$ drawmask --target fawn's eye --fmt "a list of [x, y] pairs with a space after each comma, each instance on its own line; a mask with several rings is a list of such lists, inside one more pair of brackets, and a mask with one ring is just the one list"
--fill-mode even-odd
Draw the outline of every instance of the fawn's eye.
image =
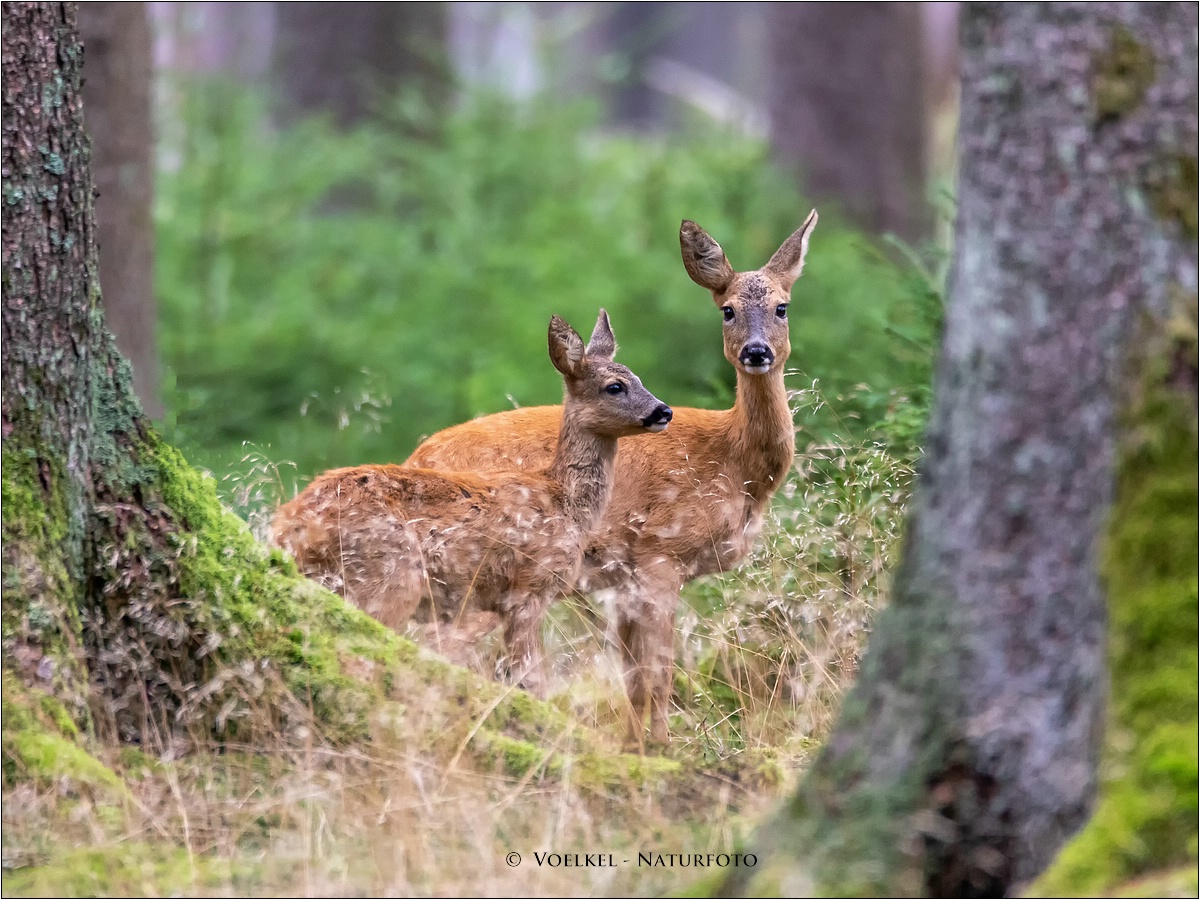
[[608, 394], [615, 395], [621, 394], [625, 389], [624, 385], [618, 382], [614, 382], [606, 386], [605, 390]]
[[787, 317], [787, 311], [788, 307], [787, 304], [781, 304], [776, 307], [775, 313], [778, 318], [783, 319]]
[[733, 321], [735, 314], [734, 310], [731, 306], [722, 307], [722, 312], [724, 316], [724, 321], [729, 322]]

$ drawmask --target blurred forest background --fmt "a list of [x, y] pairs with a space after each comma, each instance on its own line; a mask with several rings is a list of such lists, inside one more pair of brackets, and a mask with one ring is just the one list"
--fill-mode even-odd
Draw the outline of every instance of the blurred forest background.
[[104, 292], [111, 326], [134, 365], [139, 393], [169, 439], [225, 482], [226, 499], [243, 509], [266, 482], [273, 502], [326, 467], [404, 459], [422, 436], [484, 412], [557, 400], [561, 387], [545, 359], [544, 326], [551, 312], [586, 325], [601, 306], [610, 310], [626, 362], [672, 405], [730, 405], [735, 373], [722, 358], [717, 313], [682, 270], [677, 239], [679, 220], [693, 218], [718, 238], [737, 268], [757, 268], [815, 205], [823, 218], [792, 312], [791, 387], [812, 392], [798, 423], [812, 440], [876, 435], [911, 452], [925, 414], [948, 228], [956, 91], [956, 4], [584, 3], [252, 3], [86, 3], [79, 14], [86, 51], [85, 115], [95, 144]]

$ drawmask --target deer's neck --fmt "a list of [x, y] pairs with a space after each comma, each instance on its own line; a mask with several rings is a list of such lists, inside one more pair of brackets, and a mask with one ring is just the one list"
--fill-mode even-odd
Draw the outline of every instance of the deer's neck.
[[763, 375], [749, 375], [738, 371], [736, 401], [729, 418], [730, 464], [739, 471], [743, 488], [757, 503], [765, 502], [782, 483], [794, 459], [795, 447], [795, 431], [784, 383], [782, 367]]
[[557, 449], [547, 474], [561, 484], [567, 516], [589, 531], [599, 521], [612, 493], [617, 443], [617, 438], [600, 436], [584, 428], [569, 399], [565, 404]]

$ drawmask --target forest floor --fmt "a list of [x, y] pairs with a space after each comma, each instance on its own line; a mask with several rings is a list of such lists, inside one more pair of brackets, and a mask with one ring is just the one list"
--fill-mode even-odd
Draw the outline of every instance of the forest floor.
[[[335, 648], [338, 670], [381, 687], [365, 721], [330, 730], [329, 699], [306, 699], [292, 677], [285, 712], [269, 707], [281, 694], [238, 686], [228, 702], [242, 723], [215, 737], [209, 727], [161, 735], [143, 725], [139, 744], [102, 737], [120, 730], [94, 711], [93, 735], [80, 734], [59, 704], [6, 672], [4, 699], [3, 890], [4, 896], [209, 895], [605, 895], [678, 893], [751, 859], [753, 826], [789, 791], [831, 726], [886, 588], [885, 572], [896, 550], [913, 469], [877, 444], [810, 447], [799, 456], [791, 479], [780, 492], [756, 552], [737, 572], [689, 584], [679, 610], [671, 739], [666, 746], [631, 745], [624, 734], [624, 694], [618, 659], [605, 635], [607, 596], [557, 605], [544, 630], [554, 678], [547, 703], [489, 678], [499, 646], [495, 635], [478, 648], [473, 671], [456, 668], [429, 650], [387, 637], [391, 662], [344, 642]], [[200, 686], [201, 692], [256, 683], [241, 670]], [[305, 644], [296, 650], [309, 666], [320, 657]]]
[[[779, 759], [753, 753], [703, 767], [686, 751], [654, 756], [621, 756], [619, 746], [601, 736], [547, 732], [541, 745], [495, 747], [491, 754], [467, 740], [451, 755], [428, 752], [428, 735], [375, 740], [340, 749], [315, 740], [307, 749], [285, 739], [276, 746], [223, 746], [169, 760], [130, 748], [108, 748], [95, 753], [100, 769], [10, 785], [4, 795], [4, 895], [8, 896], [493, 895], [556, 896], [672, 893], [718, 869], [723, 855], [740, 851], [749, 826], [788, 786], [803, 758]], [[592, 737], [599, 742], [575, 754]]]

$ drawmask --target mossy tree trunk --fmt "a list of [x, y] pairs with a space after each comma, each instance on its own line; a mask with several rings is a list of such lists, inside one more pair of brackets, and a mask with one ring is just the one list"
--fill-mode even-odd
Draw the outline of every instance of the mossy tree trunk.
[[[3, 9], [3, 336], [4, 602], [5, 658], [57, 685], [79, 715], [86, 698], [78, 617], [85, 591], [88, 562], [87, 534], [95, 490], [92, 469], [96, 435], [92, 426], [98, 378], [113, 382], [120, 363], [95, 336], [99, 307], [92, 182], [89, 170], [89, 149], [82, 130], [79, 83], [82, 60], [73, 8], [58, 4], [5, 3]], [[120, 430], [136, 430], [137, 410], [131, 405], [104, 411]]]
[[89, 144], [83, 128], [80, 83], [83, 58], [74, 3], [5, 3], [3, 8], [4, 126], [3, 161], [3, 538], [5, 660], [21, 677], [59, 696], [81, 725], [103, 710], [103, 721], [128, 737], [137, 738], [150, 723], [169, 732], [187, 686], [201, 681], [209, 662], [190, 652], [195, 634], [185, 627], [179, 607], [188, 526], [163, 496], [172, 488], [165, 473], [178, 458], [158, 442], [134, 396], [129, 364], [118, 352], [101, 312], [94, 197]]
[[[103, 735], [160, 747], [178, 737], [226, 732], [253, 708], [266, 711], [255, 722], [274, 729], [292, 713], [349, 732], [362, 731], [375, 687], [344, 675], [339, 653], [380, 660], [396, 657], [398, 643], [392, 634], [296, 576], [290, 562], [258, 545], [241, 522], [219, 507], [211, 479], [204, 478], [155, 435], [135, 399], [129, 365], [118, 352], [101, 313], [92, 180], [79, 92], [82, 58], [74, 3], [4, 3], [3, 8], [3, 472], [3, 657], [6, 674], [63, 702], [75, 722]], [[6, 773], [12, 747], [5, 732]]]
[[[948, 312], [925, 458], [891, 605], [878, 621], [857, 683], [825, 748], [786, 809], [759, 837], [760, 866], [725, 888], [790, 894], [998, 896], [1018, 890], [1043, 870], [1092, 809], [1104, 716], [1106, 599], [1100, 562], [1117, 483], [1117, 461], [1131, 396], [1178, 305], [1196, 304], [1197, 11], [1194, 4], [977, 4], [964, 9], [958, 213]], [[1173, 627], [1195, 629], [1195, 608]], [[1195, 391], [1195, 369], [1181, 379]]]

